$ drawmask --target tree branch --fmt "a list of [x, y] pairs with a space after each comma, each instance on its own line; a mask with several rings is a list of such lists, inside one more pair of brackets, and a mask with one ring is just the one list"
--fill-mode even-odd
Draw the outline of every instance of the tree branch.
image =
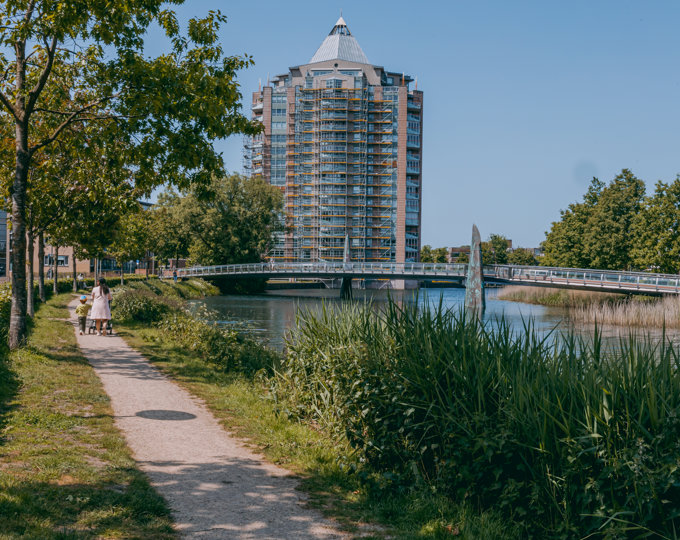
[[5, 94], [0, 90], [0, 101], [7, 110], [14, 118], [16, 122], [20, 121], [19, 117], [14, 107]]
[[91, 109], [102, 103], [114, 99], [120, 95], [120, 92], [111, 96], [105, 96], [73, 112], [54, 130], [50, 136], [44, 139], [39, 143], [29, 149], [29, 155], [31, 156], [38, 150], [56, 140], [63, 130], [71, 124], [80, 120], [79, 116]]
[[48, 44], [46, 36], [43, 39], [47, 55], [47, 61], [35, 86], [29, 91], [28, 98], [28, 102], [26, 106], [26, 113], [29, 114], [33, 111], [34, 106], [48, 79], [51, 72], [54, 60], [57, 43], [57, 37], [53, 36], [51, 44]]

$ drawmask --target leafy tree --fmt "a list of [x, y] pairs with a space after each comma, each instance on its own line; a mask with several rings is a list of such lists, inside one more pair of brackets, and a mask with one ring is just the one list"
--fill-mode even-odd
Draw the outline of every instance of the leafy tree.
[[446, 247], [441, 247], [433, 250], [432, 254], [433, 258], [433, 262], [438, 263], [446, 263], [448, 260], [448, 251]]
[[508, 256], [509, 240], [504, 236], [496, 234], [491, 234], [488, 241], [482, 243], [482, 262], [484, 265], [503, 264], [507, 264], [508, 260]]
[[668, 184], [660, 181], [656, 184], [654, 195], [645, 199], [640, 212], [634, 216], [631, 226], [631, 235], [633, 239], [631, 253], [632, 262], [639, 269], [647, 269], [651, 268], [664, 273], [680, 273], [680, 174], [673, 183]]
[[[29, 172], [38, 154], [69, 131], [93, 124], [105, 126], [104, 132], [124, 144], [104, 155], [110, 167], [128, 168], [133, 173], [131, 181], [147, 193], [155, 186], [165, 182], [185, 186], [208, 181], [212, 175], [222, 173], [223, 164], [211, 141], [238, 132], [254, 133], [259, 129], [238, 111], [240, 96], [235, 78], [236, 70], [252, 63], [249, 58], [225, 57], [217, 39], [219, 26], [226, 20], [219, 12], [211, 12], [203, 19], [190, 19], [186, 35], [182, 33], [174, 12], [163, 8], [163, 0], [126, 1], [74, 0], [59, 3], [52, 0], [3, 0], [0, 67], [5, 76], [0, 80], [0, 103], [6, 112], [2, 122], [13, 126], [15, 168], [8, 190], [10, 195], [14, 246], [13, 250], [12, 301], [9, 337], [10, 347], [18, 347], [26, 332], [25, 256], [26, 252], [26, 199], [31, 180]], [[156, 58], [144, 57], [144, 33], [153, 22], [164, 30], [171, 43], [169, 52]]]
[[132, 260], [137, 260], [146, 258], [151, 242], [149, 225], [151, 221], [151, 214], [138, 205], [135, 210], [124, 215], [120, 220], [117, 228], [114, 240], [106, 252], [117, 261], [121, 268], [121, 284], [124, 284], [124, 273], [123, 266], [125, 262]]
[[200, 265], [259, 262], [271, 248], [275, 232], [283, 230], [279, 217], [283, 207], [283, 198], [280, 190], [259, 178], [251, 179], [235, 174], [228, 176], [214, 179], [206, 191], [192, 192], [183, 203], [190, 207], [190, 221], [192, 229], [192, 241], [188, 251], [190, 259]]
[[532, 250], [523, 248], [517, 248], [508, 254], [508, 264], [516, 265], [533, 266], [538, 265], [538, 260], [535, 256]]
[[583, 198], [583, 202], [570, 204], [567, 209], [560, 212], [561, 220], [552, 223], [550, 231], [546, 231], [546, 238], [543, 244], [544, 256], [541, 261], [541, 265], [564, 267], [587, 268], [591, 266], [591, 258], [585, 249], [584, 240], [590, 219], [606, 184], [593, 177], [589, 187]]
[[151, 210], [150, 225], [152, 232], [152, 237], [150, 241], [150, 248], [158, 259], [162, 261], [177, 260], [188, 256], [193, 234], [192, 227], [192, 222], [194, 218], [195, 209], [186, 198], [182, 197], [173, 190], [169, 189], [159, 195], [157, 205]]
[[461, 264], [470, 262], [469, 261], [469, 254], [467, 253], [461, 253], [457, 258], [456, 262]]
[[448, 251], [446, 247], [433, 248], [429, 245], [426, 245], [421, 248], [420, 257], [420, 262], [439, 263], [448, 263]]
[[631, 254], [634, 244], [631, 227], [634, 218], [640, 212], [645, 194], [645, 186], [643, 181], [637, 178], [628, 169], [623, 169], [608, 186], [603, 189], [591, 215], [588, 220], [583, 240], [585, 253], [590, 262], [590, 268], [621, 270], [630, 268], [632, 263]]

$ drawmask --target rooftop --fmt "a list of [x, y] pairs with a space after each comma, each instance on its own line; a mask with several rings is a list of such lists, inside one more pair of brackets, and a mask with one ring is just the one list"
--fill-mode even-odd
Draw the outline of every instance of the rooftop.
[[324, 40], [310, 61], [310, 63], [314, 63], [332, 60], [344, 60], [357, 63], [365, 64], [369, 64], [368, 60], [357, 41], [351, 33], [347, 25], [342, 16], [341, 16], [336, 23], [328, 35]]

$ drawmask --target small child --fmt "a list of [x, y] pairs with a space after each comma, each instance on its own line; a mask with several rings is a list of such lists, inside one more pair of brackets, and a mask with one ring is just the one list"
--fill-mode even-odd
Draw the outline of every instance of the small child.
[[86, 326], [87, 315], [89, 311], [91, 306], [87, 304], [87, 295], [80, 295], [80, 304], [76, 307], [75, 311], [78, 318], [80, 331], [80, 335], [84, 334]]

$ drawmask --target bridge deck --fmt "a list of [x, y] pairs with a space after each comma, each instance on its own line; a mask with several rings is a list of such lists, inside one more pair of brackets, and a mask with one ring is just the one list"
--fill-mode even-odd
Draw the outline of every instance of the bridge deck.
[[[329, 262], [307, 263], [279, 263], [275, 262], [213, 266], [193, 267], [178, 270], [179, 277], [205, 277], [216, 276], [276, 278], [303, 278], [336, 279], [345, 277], [363, 279], [437, 280], [464, 283], [467, 272], [467, 264], [419, 263], [341, 263]], [[484, 280], [490, 282], [521, 285], [655, 295], [668, 294], [680, 294], [680, 276], [675, 275], [566, 268], [538, 267], [503, 265], [484, 266]]]

